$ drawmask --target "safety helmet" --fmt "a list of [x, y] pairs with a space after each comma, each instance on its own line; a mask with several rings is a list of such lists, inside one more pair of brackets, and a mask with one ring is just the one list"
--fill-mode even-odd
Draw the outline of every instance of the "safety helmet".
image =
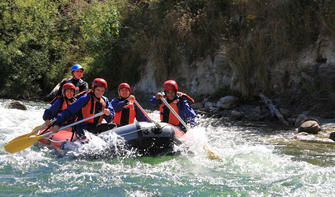
[[78, 64], [74, 64], [76, 65], [73, 65], [71, 69], [71, 73], [77, 70], [82, 69], [84, 72], [84, 68], [80, 65]]
[[172, 88], [177, 91], [178, 89], [178, 85], [176, 81], [172, 80], [167, 80], [166, 82], [165, 80], [163, 87], [164, 91], [166, 91]]
[[104, 79], [100, 78], [95, 78], [93, 82], [92, 83], [92, 89], [95, 89], [95, 87], [105, 87], [103, 88], [107, 89], [107, 83]]
[[64, 94], [65, 90], [69, 89], [75, 91], [75, 88], [74, 84], [70, 83], [65, 83], [62, 88], [62, 92], [64, 96]]
[[120, 89], [124, 88], [128, 88], [130, 92], [131, 90], [131, 88], [129, 84], [127, 83], [121, 83], [118, 88], [118, 91], [120, 91]]

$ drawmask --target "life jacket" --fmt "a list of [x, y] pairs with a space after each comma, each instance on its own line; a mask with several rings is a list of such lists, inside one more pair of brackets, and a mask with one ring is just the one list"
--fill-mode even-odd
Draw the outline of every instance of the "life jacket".
[[[87, 91], [83, 91], [79, 92], [80, 90], [80, 86], [84, 81], [81, 79], [80, 79], [76, 82], [75, 83], [73, 78], [69, 78], [71, 79], [64, 80], [62, 81], [60, 87], [59, 86], [60, 90], [65, 83], [70, 83], [74, 84], [75, 88], [74, 94], [74, 98], [78, 99], [80, 97], [89, 92]], [[51, 100], [49, 104], [53, 104], [57, 98], [58, 98], [63, 94], [59, 95], [58, 95], [53, 98], [53, 100]]]
[[190, 97], [190, 96], [185, 93], [181, 92], [180, 93], [178, 90], [177, 95], [180, 95], [182, 99], [186, 100], [191, 104], [195, 103], [194, 102], [194, 99]]
[[85, 94], [89, 92], [87, 91], [83, 91], [81, 92], [80, 92], [74, 95], [74, 98], [78, 99], [79, 98]]
[[[162, 122], [166, 122], [173, 125], [177, 126], [181, 123], [180, 122], [176, 116], [174, 115], [164, 103], [163, 102], [160, 106], [160, 118]], [[179, 111], [178, 104], [180, 100], [187, 100], [190, 104], [194, 103], [194, 99], [185, 93], [181, 92], [177, 92], [177, 94], [176, 99], [175, 99], [171, 102], [168, 101], [170, 105], [175, 111], [178, 115], [179, 113]], [[166, 96], [165, 97], [166, 99]]]
[[133, 103], [129, 103], [125, 106], [124, 106], [122, 110], [118, 112], [115, 112], [114, 121], [118, 126], [121, 126], [129, 124], [134, 123], [135, 117], [136, 116], [135, 107]]
[[80, 88], [79, 90], [80, 85], [84, 82], [83, 81], [82, 79], [77, 80], [77, 81], [76, 83], [74, 78], [71, 78], [71, 79], [66, 82], [68, 82], [73, 83], [75, 86], [75, 93], [73, 94], [77, 95], [74, 97], [78, 98], [80, 98], [76, 96], [80, 93], [83, 93], [78, 91], [80, 91]]
[[[163, 102], [160, 106], [160, 116], [161, 122], [166, 122], [173, 125], [177, 126], [179, 125], [179, 121], [178, 119], [169, 109]], [[174, 110], [178, 115], [179, 113], [178, 105], [179, 100], [180, 99], [176, 99], [169, 103], [170, 105]]]
[[[90, 98], [87, 104], [84, 106], [82, 108], [78, 115], [78, 120], [80, 120], [94, 115], [104, 110], [104, 108], [105, 110], [107, 105], [105, 100], [103, 97], [99, 98], [99, 99], [95, 97], [93, 92], [91, 91], [89, 91], [88, 95]], [[90, 123], [96, 125], [99, 123], [101, 123], [103, 120], [103, 116], [100, 116], [93, 119], [90, 119], [84, 122]]]
[[64, 110], [76, 100], [75, 98], [67, 99], [63, 97], [61, 97], [62, 103], [62, 104], [58, 110], [58, 114], [59, 114]]

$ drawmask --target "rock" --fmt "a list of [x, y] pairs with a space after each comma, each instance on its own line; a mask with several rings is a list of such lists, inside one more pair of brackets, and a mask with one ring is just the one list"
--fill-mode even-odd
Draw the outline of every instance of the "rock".
[[335, 141], [335, 132], [331, 132], [333, 133], [330, 133], [329, 138], [330, 139], [334, 141]]
[[232, 110], [231, 113], [231, 117], [236, 120], [240, 120], [243, 116], [244, 115], [240, 112], [235, 110]]
[[293, 117], [291, 117], [287, 119], [290, 125], [295, 125], [296, 119]]
[[305, 120], [299, 127], [298, 130], [299, 134], [301, 132], [306, 132], [310, 134], [317, 134], [321, 129], [321, 128], [318, 121], [315, 119], [309, 119]]
[[199, 102], [197, 103], [192, 104], [192, 108], [197, 109], [202, 109], [204, 107], [203, 103]]
[[216, 107], [223, 109], [230, 109], [234, 108], [237, 104], [239, 99], [237, 97], [233, 96], [224, 96], [226, 97], [222, 97], [216, 104]]
[[321, 137], [316, 136], [318, 135], [312, 135], [305, 132], [303, 132], [296, 134], [294, 137], [295, 139], [306, 142], [318, 143], [327, 144], [334, 144], [335, 142], [332, 140], [327, 138]]
[[214, 103], [210, 102], [206, 102], [204, 105], [205, 110], [208, 111], [213, 112], [218, 111], [218, 108], [216, 108]]
[[304, 121], [308, 119], [308, 118], [305, 114], [301, 114], [296, 118], [295, 125], [297, 127], [299, 127]]
[[27, 109], [27, 107], [22, 103], [18, 101], [13, 101], [7, 104], [7, 108], [12, 109], [28, 110]]

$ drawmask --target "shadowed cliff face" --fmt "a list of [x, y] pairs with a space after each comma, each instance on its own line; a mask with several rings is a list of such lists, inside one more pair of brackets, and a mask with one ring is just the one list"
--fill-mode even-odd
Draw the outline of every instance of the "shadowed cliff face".
[[[317, 41], [305, 49], [294, 59], [283, 59], [272, 65], [268, 70], [269, 77], [268, 86], [275, 95], [289, 93], [320, 94], [319, 97], [329, 97], [328, 92], [333, 90], [335, 82], [335, 49], [333, 41], [327, 37], [320, 37]], [[213, 59], [209, 57], [203, 59], [189, 64], [184, 61], [176, 67], [176, 72], [169, 74], [171, 75], [157, 73], [156, 70], [159, 66], [153, 64], [151, 60], [147, 63], [141, 79], [135, 86], [136, 90], [153, 93], [160, 90], [164, 81], [168, 79], [175, 79], [179, 84], [181, 90], [194, 94], [212, 94], [220, 88], [228, 87], [240, 92], [240, 87], [236, 77], [237, 73], [231, 68], [235, 65], [226, 59], [224, 55], [218, 53]], [[252, 81], [246, 81], [247, 83], [256, 84], [258, 79], [248, 78]], [[262, 90], [256, 88], [255, 93]]]
[[178, 84], [181, 91], [187, 92], [191, 94], [210, 94], [214, 93], [217, 89], [228, 86], [228, 87], [235, 88], [233, 83], [234, 79], [232, 76], [233, 74], [225, 59], [222, 55], [218, 54], [212, 59], [209, 57], [203, 59], [203, 60], [194, 62], [189, 64], [184, 61], [176, 67], [176, 71], [168, 75], [166, 74], [157, 73], [156, 70], [158, 66], [153, 64], [150, 60], [145, 67], [145, 71], [143, 72], [141, 80], [136, 84], [134, 89], [138, 91], [150, 92], [154, 92], [158, 91], [162, 89], [162, 85], [166, 79], [172, 79], [176, 80]]
[[311, 2], [299, 1], [290, 2], [277, 0], [275, 4], [269, 1], [257, 2], [246, 2], [217, 4], [213, 1], [209, 1], [202, 6], [192, 7], [192, 3], [188, 4], [177, 4], [170, 7], [165, 7], [167, 19], [160, 21], [159, 25], [153, 26], [160, 29], [149, 38], [148, 53], [145, 66], [141, 74], [141, 78], [135, 85], [136, 90], [148, 92], [155, 92], [161, 89], [162, 83], [168, 79], [175, 79], [179, 84], [181, 90], [198, 95], [214, 94], [221, 90], [236, 91], [246, 98], [254, 96], [261, 92], [271, 96], [290, 95], [298, 98], [302, 96], [314, 98], [324, 97], [331, 101], [333, 96], [329, 93], [333, 88], [334, 75], [333, 66], [335, 62], [333, 57], [334, 51], [334, 25], [332, 21], [335, 16], [331, 10], [335, 8], [335, 3], [316, 1]]

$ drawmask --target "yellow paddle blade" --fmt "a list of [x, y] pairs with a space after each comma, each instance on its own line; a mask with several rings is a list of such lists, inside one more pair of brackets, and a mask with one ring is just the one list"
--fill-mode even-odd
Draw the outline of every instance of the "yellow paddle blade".
[[25, 149], [33, 145], [39, 140], [43, 138], [43, 136], [27, 136], [29, 137], [22, 138], [14, 141], [10, 143], [9, 143], [4, 147], [7, 152], [11, 153], [15, 153]]
[[21, 139], [24, 138], [28, 137], [38, 132], [44, 125], [43, 123], [42, 125], [40, 125], [34, 128], [33, 131], [27, 134], [22, 135], [15, 138], [8, 142], [9, 145], [9, 143], [13, 143], [13, 142]]
[[209, 159], [213, 160], [222, 161], [223, 161], [222, 158], [216, 155], [215, 154], [213, 151], [209, 150], [207, 146], [205, 144], [203, 147], [206, 152], [207, 150], [208, 156], [209, 154]]

